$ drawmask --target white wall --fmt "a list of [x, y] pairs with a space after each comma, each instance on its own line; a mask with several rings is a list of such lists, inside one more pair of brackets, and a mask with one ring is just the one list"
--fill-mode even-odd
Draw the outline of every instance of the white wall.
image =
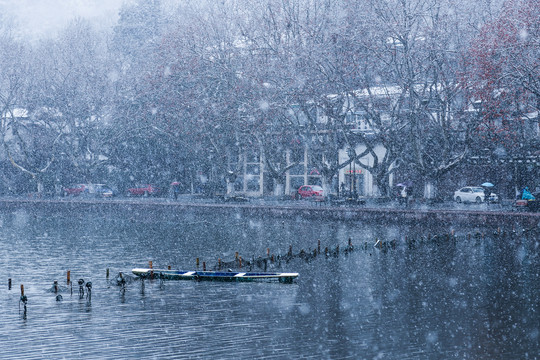
[[[372, 166], [374, 161], [372, 154], [366, 156], [357, 160], [354, 167], [358, 170], [358, 169], [362, 169], [362, 173], [364, 177], [364, 182], [362, 191], [358, 190], [359, 192], [363, 192], [366, 196], [379, 196], [380, 194], [379, 190], [374, 183], [372, 174], [367, 170], [359, 164], [364, 164], [368, 166]], [[345, 147], [339, 151], [339, 163], [342, 164], [348, 161], [349, 159], [347, 152], [347, 148]], [[339, 171], [339, 184], [344, 183], [349, 186], [346, 181], [346, 173], [349, 169], [349, 165]], [[384, 156], [386, 149], [382, 145], [378, 145], [375, 149], [375, 153], [380, 159]], [[363, 145], [355, 148], [357, 154], [362, 153], [367, 148]]]

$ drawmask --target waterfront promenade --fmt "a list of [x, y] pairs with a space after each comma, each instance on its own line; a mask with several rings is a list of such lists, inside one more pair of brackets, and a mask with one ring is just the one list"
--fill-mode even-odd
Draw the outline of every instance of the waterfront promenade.
[[453, 202], [447, 202], [428, 204], [424, 202], [418, 202], [405, 206], [393, 201], [384, 201], [373, 199], [367, 199], [365, 204], [361, 205], [343, 204], [335, 204], [328, 202], [277, 200], [272, 198], [251, 199], [247, 201], [222, 201], [218, 199], [198, 198], [187, 195], [182, 195], [178, 199], [145, 197], [88, 198], [80, 197], [45, 198], [25, 197], [0, 197], [0, 207], [7, 209], [28, 208], [74, 211], [85, 209], [113, 209], [119, 207], [124, 207], [141, 210], [152, 211], [159, 209], [172, 212], [193, 211], [200, 211], [204, 212], [213, 211], [235, 211], [245, 216], [299, 216], [309, 218], [322, 218], [340, 220], [366, 220], [394, 222], [399, 221], [421, 221], [460, 222], [476, 224], [483, 223], [516, 222], [534, 226], [540, 219], [540, 213], [524, 211], [513, 206], [512, 202], [508, 201], [498, 204], [457, 204]]

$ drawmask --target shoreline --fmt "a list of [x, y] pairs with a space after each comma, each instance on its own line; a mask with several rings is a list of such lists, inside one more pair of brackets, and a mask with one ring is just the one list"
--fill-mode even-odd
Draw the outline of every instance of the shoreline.
[[425, 221], [470, 223], [495, 224], [503, 222], [525, 223], [530, 226], [537, 225], [540, 220], [540, 213], [519, 211], [510, 211], [504, 208], [480, 209], [453, 209], [442, 207], [418, 206], [405, 208], [401, 207], [364, 205], [345, 207], [306, 201], [298, 202], [272, 202], [219, 203], [197, 200], [191, 201], [184, 199], [176, 200], [160, 198], [118, 198], [112, 199], [84, 198], [14, 198], [2, 197], [0, 201], [0, 207], [4, 209], [15, 209], [32, 207], [34, 209], [49, 209], [53, 207], [60, 210], [95, 209], [113, 209], [121, 207], [128, 209], [154, 209], [171, 210], [177, 213], [187, 211], [235, 211], [243, 215], [252, 215], [281, 217], [300, 216], [306, 218], [324, 218], [343, 221], [360, 220], [396, 222], [396, 221], [411, 222]]

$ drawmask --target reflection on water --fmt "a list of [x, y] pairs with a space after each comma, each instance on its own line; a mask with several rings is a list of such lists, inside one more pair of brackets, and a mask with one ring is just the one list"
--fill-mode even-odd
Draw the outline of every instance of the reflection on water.
[[[436, 228], [419, 224], [415, 227], [350, 221], [343, 222], [296, 218], [250, 218], [233, 211], [227, 214], [190, 212], [181, 214], [130, 208], [126, 210], [66, 212], [56, 209], [45, 211], [20, 210], [0, 213], [0, 257], [4, 271], [0, 294], [1, 350], [3, 358], [269, 358], [393, 358], [407, 359], [430, 358], [532, 358], [537, 357], [540, 326], [539, 303], [539, 246], [536, 228], [524, 232], [509, 225], [500, 232], [490, 228], [461, 228], [442, 223]], [[355, 247], [354, 252], [312, 258], [308, 261], [300, 259], [273, 264], [275, 269], [300, 272], [300, 276], [294, 284], [264, 283], [221, 283], [182, 281], [128, 281], [124, 289], [116, 284], [116, 274], [147, 265], [150, 259], [156, 267], [195, 269], [197, 257], [212, 267], [217, 264], [217, 259], [232, 260], [237, 252], [245, 259], [254, 259], [267, 253], [285, 255], [291, 246], [295, 254], [303, 250], [312, 253], [319, 239], [323, 249], [345, 248], [349, 238]], [[92, 297], [78, 296], [78, 278], [92, 282]], [[22, 283], [29, 301], [26, 316], [18, 311]], [[60, 302], [51, 288], [56, 279], [59, 285]], [[68, 285], [66, 277], [68, 269], [75, 284]], [[385, 245], [381, 249], [373, 246], [378, 239]], [[12, 290], [7, 289], [8, 279], [12, 279]]]

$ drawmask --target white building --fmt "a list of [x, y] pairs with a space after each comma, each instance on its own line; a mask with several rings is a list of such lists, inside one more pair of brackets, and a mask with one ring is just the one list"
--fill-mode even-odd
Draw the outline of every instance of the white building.
[[[368, 169], [373, 166], [374, 157], [368, 154], [354, 162], [350, 162], [348, 145], [344, 144], [335, 155], [339, 164], [351, 163], [340, 169], [330, 185], [330, 193], [336, 193], [343, 190], [356, 192], [360, 196], [372, 197], [380, 195], [379, 190], [375, 184], [373, 176]], [[349, 126], [349, 131], [366, 134], [374, 134], [375, 130], [371, 127], [366, 119], [366, 107], [376, 106], [382, 108], [392, 102], [394, 98], [400, 94], [400, 88], [394, 87], [372, 89], [370, 92], [360, 91], [340, 99], [343, 101], [343, 107], [340, 112], [346, 126]], [[321, 185], [321, 178], [320, 169], [309, 163], [308, 145], [302, 149], [288, 150], [286, 154], [286, 166], [293, 166], [286, 173], [283, 191], [285, 195], [290, 194], [298, 189], [301, 185], [314, 184]], [[260, 156], [251, 153], [244, 156], [243, 173], [236, 179], [235, 192], [254, 197], [267, 195], [271, 192], [265, 184], [267, 174], [265, 170], [265, 160]], [[328, 122], [328, 118], [320, 107], [313, 106], [313, 115], [318, 124], [324, 124]], [[299, 124], [306, 121], [306, 115], [302, 113], [299, 107], [292, 107], [291, 114]], [[379, 159], [383, 158], [386, 151], [382, 145], [377, 145], [373, 150]], [[357, 144], [355, 150], [355, 154], [362, 154], [366, 149], [366, 145]], [[381, 116], [384, 122], [386, 116], [383, 112]], [[357, 104], [362, 101], [362, 106]]]

